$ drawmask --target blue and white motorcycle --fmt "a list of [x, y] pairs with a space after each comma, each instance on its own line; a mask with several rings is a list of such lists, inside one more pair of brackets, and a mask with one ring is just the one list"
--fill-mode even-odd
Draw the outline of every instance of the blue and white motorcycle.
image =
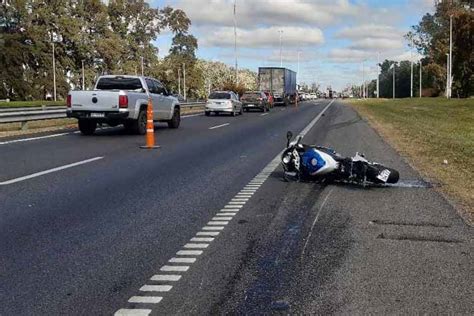
[[341, 156], [332, 149], [320, 146], [300, 144], [302, 137], [298, 137], [295, 141], [291, 141], [293, 134], [290, 132], [287, 133], [287, 147], [284, 151], [281, 158], [283, 167], [285, 172], [285, 179], [292, 178], [299, 180], [329, 182], [333, 181], [338, 182], [344, 182], [361, 184], [365, 185], [370, 184], [377, 184], [396, 183], [399, 179], [399, 172], [394, 169], [386, 167], [378, 163], [370, 162], [365, 158], [363, 154], [356, 153], [356, 156], [350, 158]]

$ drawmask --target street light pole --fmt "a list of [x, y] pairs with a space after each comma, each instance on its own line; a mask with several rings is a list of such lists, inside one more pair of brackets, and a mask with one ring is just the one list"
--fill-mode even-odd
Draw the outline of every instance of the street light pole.
[[394, 63], [393, 66], [393, 97], [391, 98], [395, 99], [396, 94], [395, 85], [396, 87], [395, 80], [395, 73], [396, 63]]
[[366, 92], [365, 77], [365, 71], [364, 64], [365, 60], [363, 60], [362, 63], [362, 72], [363, 82], [362, 86], [363, 92], [363, 97], [365, 100], [366, 96]]
[[450, 15], [450, 38], [449, 57], [449, 98], [451, 98], [452, 94], [452, 51], [453, 45], [452, 41], [453, 25], [453, 17], [454, 16]]
[[186, 72], [185, 63], [183, 63], [183, 90], [184, 88], [183, 94], [185, 95], [183, 95], [185, 100], [187, 100], [186, 85]]
[[141, 57], [141, 76], [144, 76], [144, 57]]
[[298, 83], [300, 68], [300, 56], [301, 50], [298, 50], [297, 53], [297, 81], [296, 79], [297, 83]]
[[181, 70], [182, 69], [178, 68], [178, 94], [181, 95]]
[[[410, 90], [410, 98], [413, 98], [413, 65], [414, 67], [413, 58], [413, 54], [412, 47], [411, 47], [410, 51], [411, 61], [410, 60], [411, 66], [411, 73]], [[413, 39], [412, 41], [412, 45], [413, 47]]]
[[278, 30], [279, 35], [280, 47], [280, 67], [282, 67], [282, 38], [283, 30]]
[[82, 60], [82, 90], [85, 90], [85, 81], [84, 66], [84, 60]]
[[57, 101], [57, 97], [56, 80], [56, 73], [55, 56], [55, 49], [54, 40], [52, 43], [52, 54], [53, 60], [52, 58], [53, 66], [53, 93], [54, 101]]
[[419, 91], [420, 89], [419, 94], [419, 98], [423, 97], [422, 96], [422, 61], [421, 58], [419, 62], [420, 66], [420, 74]]
[[379, 85], [380, 69], [380, 54], [381, 53], [377, 52], [377, 98], [379, 98]]
[[449, 65], [450, 59], [450, 54], [448, 53], [446, 54], [447, 58], [447, 73], [446, 80], [447, 78], [446, 87], [446, 96], [449, 100], [449, 81], [450, 67], [450, 63]]
[[234, 31], [234, 46], [235, 64], [235, 79], [236, 85], [238, 82], [238, 65], [237, 46], [237, 39], [236, 20], [236, 0], [234, 0], [233, 13]]

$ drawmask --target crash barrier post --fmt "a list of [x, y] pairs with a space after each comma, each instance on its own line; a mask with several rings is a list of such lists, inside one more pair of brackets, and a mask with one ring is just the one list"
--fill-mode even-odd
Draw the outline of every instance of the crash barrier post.
[[152, 99], [150, 97], [148, 100], [147, 109], [147, 113], [146, 117], [147, 121], [146, 126], [146, 145], [144, 146], [140, 146], [140, 148], [145, 149], [153, 149], [160, 148], [160, 146], [156, 145], [155, 146], [154, 132], [153, 111]]

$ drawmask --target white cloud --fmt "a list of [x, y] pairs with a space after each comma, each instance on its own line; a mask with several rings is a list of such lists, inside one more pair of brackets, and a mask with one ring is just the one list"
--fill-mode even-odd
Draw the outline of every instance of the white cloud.
[[[261, 26], [284, 25], [328, 25], [337, 22], [341, 17], [348, 16], [356, 16], [358, 12], [356, 5], [352, 4], [347, 0], [315, 0], [311, 1], [299, 0], [238, 0], [236, 13], [237, 19], [237, 24], [242, 28], [253, 28]], [[185, 10], [195, 25], [204, 25], [229, 26], [233, 25], [233, 1], [229, 0], [180, 0], [173, 6]]]
[[337, 32], [337, 37], [355, 40], [358, 39], [364, 39], [368, 37], [372, 38], [393, 39], [398, 39], [404, 35], [406, 31], [401, 30], [389, 25], [377, 24], [364, 24], [356, 26], [343, 28], [341, 31]]
[[[276, 27], [272, 27], [268, 28], [262, 28], [251, 30], [238, 29], [237, 34], [237, 39], [239, 47], [253, 48], [272, 47], [279, 47], [280, 43], [278, 30], [283, 30], [282, 39], [282, 45], [287, 49], [289, 47], [312, 46], [322, 44], [324, 41], [324, 37], [322, 31], [317, 28], [289, 27], [284, 27], [280, 28]], [[205, 46], [220, 47], [229, 47], [234, 46], [234, 30], [230, 27], [223, 27], [201, 36], [200, 41], [201, 45]]]

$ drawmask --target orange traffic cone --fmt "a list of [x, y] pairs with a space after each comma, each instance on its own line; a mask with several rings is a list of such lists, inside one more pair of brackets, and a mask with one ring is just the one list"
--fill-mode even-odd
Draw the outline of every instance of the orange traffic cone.
[[153, 107], [151, 98], [149, 98], [147, 106], [147, 114], [146, 135], [146, 145], [144, 146], [140, 146], [140, 148], [145, 149], [153, 149], [160, 148], [160, 146], [156, 145], [155, 144], [154, 133], [153, 112]]

